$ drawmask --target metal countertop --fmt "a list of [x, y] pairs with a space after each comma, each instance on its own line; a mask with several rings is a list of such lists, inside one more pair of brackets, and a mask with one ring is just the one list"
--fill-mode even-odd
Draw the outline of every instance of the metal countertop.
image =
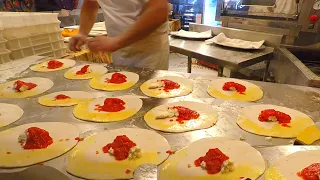
[[169, 37], [170, 47], [171, 51], [185, 55], [189, 57], [192, 57], [221, 66], [225, 67], [231, 70], [238, 70], [269, 59], [275, 49], [271, 47], [266, 47], [265, 49], [257, 50], [244, 50], [232, 48], [225, 47], [217, 45], [207, 45], [204, 41], [198, 40], [191, 40], [172, 37]]
[[[107, 92], [97, 91], [90, 88], [87, 80], [67, 80], [62, 76], [67, 70], [43, 73], [39, 72], [34, 72], [29, 69], [21, 73], [25, 77], [45, 77], [51, 79], [55, 84], [46, 94], [58, 91], [67, 90], [78, 90], [94, 92], [99, 96], [109, 96], [132, 95], [144, 96], [139, 88], [142, 83], [149, 79], [160, 76], [173, 75], [179, 75], [189, 79], [194, 82], [194, 90], [190, 95], [183, 97], [167, 99], [161, 99], [147, 98], [143, 99], [143, 106], [141, 110], [130, 119], [118, 122], [108, 123], [98, 123], [82, 121], [75, 118], [72, 113], [74, 107], [46, 107], [38, 104], [37, 99], [40, 95], [35, 97], [23, 99], [0, 99], [0, 103], [11, 103], [20, 106], [25, 112], [22, 118], [16, 122], [6, 127], [0, 128], [0, 131], [13, 127], [27, 123], [47, 121], [52, 122], [67, 122], [76, 125], [82, 133], [80, 137], [85, 137], [91, 134], [99, 131], [125, 127], [152, 129], [147, 126], [143, 119], [143, 115], [152, 108], [165, 103], [184, 100], [199, 100], [212, 105], [214, 109], [218, 111], [218, 121], [216, 125], [210, 128], [183, 133], [171, 133], [157, 132], [167, 139], [173, 150], [178, 150], [201, 138], [210, 137], [228, 137], [238, 139], [242, 136], [246, 138], [245, 141], [256, 147], [268, 147], [278, 145], [285, 145], [292, 144], [291, 139], [287, 139], [273, 138], [272, 141], [266, 141], [265, 137], [252, 134], [245, 131], [237, 126], [236, 121], [239, 110], [244, 107], [259, 103], [279, 105], [295, 109], [306, 113], [316, 121], [320, 121], [320, 89], [306, 87], [251, 81], [262, 88], [264, 92], [264, 97], [256, 103], [252, 103], [233, 101], [227, 101], [211, 98], [206, 91], [209, 81], [218, 77], [212, 76], [201, 76], [196, 74], [192, 74], [164, 71], [157, 71], [127, 67], [120, 67], [108, 66], [109, 72], [121, 71], [122, 70], [134, 72], [140, 75], [140, 80], [136, 85], [128, 90], [115, 92]], [[69, 152], [59, 157], [44, 163], [46, 165], [53, 166], [73, 179], [79, 179], [66, 173], [65, 166]], [[11, 170], [5, 169], [0, 169], [0, 172], [19, 171], [22, 169], [15, 169]], [[77, 65], [86, 64], [87, 62], [77, 61]]]

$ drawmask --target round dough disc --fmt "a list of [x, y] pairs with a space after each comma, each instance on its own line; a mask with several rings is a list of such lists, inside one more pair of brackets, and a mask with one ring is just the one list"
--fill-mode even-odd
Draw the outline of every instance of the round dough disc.
[[50, 60], [40, 63], [36, 65], [30, 67], [31, 70], [39, 72], [49, 72], [61, 70], [69, 68], [75, 65], [77, 63], [73, 60], [67, 59], [51, 59], [51, 60], [55, 60], [63, 63], [62, 67], [54, 69], [49, 69], [48, 70], [47, 65]]
[[0, 127], [2, 127], [6, 126], [15, 122], [21, 118], [24, 112], [19, 106], [11, 104], [1, 103], [0, 104]]
[[[173, 155], [168, 158], [160, 167], [160, 180], [192, 179], [193, 180], [199, 179], [204, 180], [204, 179], [213, 180], [233, 180], [240, 179], [240, 177], [245, 177], [255, 179], [262, 175], [265, 170], [265, 162], [259, 151], [258, 151], [252, 147], [247, 143], [240, 141], [223, 138], [206, 138], [195, 142], [188, 146], [188, 147], [177, 152]], [[207, 153], [209, 149], [213, 149], [214, 148], [218, 148], [225, 154], [234, 162], [235, 166], [235, 171], [226, 173], [209, 174], [204, 170], [200, 167], [196, 167], [193, 162]]]
[[[68, 79], [89, 79], [100, 76], [106, 73], [107, 73], [108, 70], [103, 65], [93, 64], [85, 64], [83, 65], [77, 66], [70, 69], [64, 74], [64, 77]], [[86, 65], [90, 65], [89, 68], [92, 71], [83, 75], [77, 75], [76, 72], [80, 70], [81, 70], [82, 67]]]
[[[260, 87], [256, 85], [249, 82], [237, 79], [227, 78], [220, 78], [222, 79], [218, 79], [211, 81], [211, 82], [207, 90], [207, 91], [212, 97], [220, 99], [229, 100], [249, 101], [249, 102], [253, 101], [257, 101], [263, 97], [263, 92]], [[226, 82], [233, 82], [241, 84], [245, 86], [246, 88], [246, 92], [245, 90], [244, 94], [240, 94], [235, 91], [224, 91], [222, 88]]]
[[[0, 132], [0, 167], [10, 168], [19, 167], [23, 167], [35, 164], [49, 160], [57, 157], [65, 153], [74, 147], [78, 141], [74, 139], [79, 136], [79, 132], [77, 128], [73, 125], [67, 123], [57, 122], [43, 122], [39, 123], [34, 123], [26, 124], [16, 127]], [[53, 143], [45, 149], [26, 150], [22, 148], [18, 140], [19, 135], [24, 133], [26, 129], [31, 127], [37, 127], [48, 131], [53, 140]]]
[[[26, 78], [18, 79], [4, 83], [5, 84], [0, 84], [0, 98], [25, 98], [35, 96], [43, 93], [50, 89], [53, 85], [54, 84], [50, 79], [38, 77], [33, 77], [31, 78]], [[22, 80], [21, 81], [33, 83], [37, 85], [37, 87], [33, 88], [33, 89], [22, 92], [15, 92], [13, 88], [14, 87], [14, 83], [18, 80]]]
[[[238, 117], [237, 124], [244, 130], [254, 134], [266, 136], [285, 138], [293, 138], [297, 137], [300, 133], [308, 127], [314, 124], [313, 120], [307, 115], [295, 110], [284, 107], [271, 105], [255, 105], [249, 107], [243, 108], [241, 112]], [[277, 122], [260, 122], [258, 119], [260, 112], [267, 109], [274, 109], [281, 112], [285, 113], [291, 116], [291, 121], [288, 125], [292, 127], [285, 127]]]
[[[165, 138], [158, 134], [150, 130], [129, 128], [123, 128], [107, 131], [105, 131], [92, 136], [80, 142], [76, 148], [72, 152], [69, 158], [67, 166], [67, 171], [75, 176], [87, 179], [128, 179], [133, 178], [133, 173], [137, 167], [143, 164], [161, 164], [168, 156], [167, 152], [170, 148], [170, 146]], [[114, 157], [102, 151], [102, 148], [109, 143], [112, 143], [115, 138], [121, 135], [125, 135], [135, 143], [142, 150], [142, 154], [141, 158], [130, 160], [116, 161]], [[131, 171], [130, 173], [126, 173], [127, 169]]]
[[105, 82], [106, 78], [111, 79], [111, 78], [114, 73], [110, 73], [103, 75], [99, 77], [93, 78], [89, 83], [91, 88], [99, 90], [114, 91], [116, 91], [128, 89], [136, 84], [139, 80], [139, 75], [135, 73], [122, 71], [123, 72], [117, 72], [126, 76], [127, 78], [127, 82], [120, 84], [107, 83]]
[[99, 98], [83, 103], [78, 104], [74, 109], [73, 113], [76, 118], [83, 120], [97, 122], [111, 122], [124, 120], [136, 114], [141, 108], [143, 103], [141, 99], [137, 98], [133, 98], [119, 97], [119, 99], [123, 100], [126, 104], [124, 105], [125, 109], [121, 111], [117, 112], [106, 112], [94, 110], [96, 109], [96, 105], [103, 105], [106, 98]]
[[[61, 92], [57, 92], [43, 96], [38, 98], [38, 102], [42, 105], [47, 106], [69, 106], [76, 105], [76, 104], [88, 101], [94, 98], [94, 97], [91, 93], [82, 91], [59, 91]], [[68, 99], [60, 100], [56, 100], [55, 97], [61, 94], [71, 97]]]
[[313, 150], [311, 151], [303, 151], [297, 152], [281, 158], [274, 163], [272, 164], [270, 168], [266, 170], [264, 179], [274, 179], [274, 180], [278, 179], [297, 180], [303, 179], [296, 175], [299, 172], [303, 169], [311, 165], [311, 164], [318, 163], [320, 162], [320, 151], [318, 150]]
[[[217, 120], [217, 114], [214, 110], [213, 111], [211, 106], [201, 103], [197, 102], [193, 102], [183, 101], [182, 102], [172, 103], [164, 105], [159, 106], [155, 108], [154, 108], [145, 114], [144, 119], [148, 125], [150, 127], [154, 129], [166, 132], [183, 132], [195, 130], [208, 128], [216, 124]], [[176, 116], [175, 118], [157, 119], [156, 118], [157, 111], [164, 111], [168, 109], [168, 107], [172, 107], [175, 106], [182, 106], [188, 108], [197, 112], [200, 114], [200, 118], [186, 121], [184, 121], [184, 124], [180, 124], [180, 123], [176, 121]]]
[[[175, 76], [167, 76], [163, 77], [159, 77], [149, 80], [142, 84], [140, 88], [142, 92], [146, 95], [151, 97], [162, 98], [167, 98], [183, 96], [190, 94], [193, 90], [193, 85], [191, 81], [187, 79], [181, 77]], [[163, 80], [165, 79], [170, 80], [175, 82], [179, 84], [180, 86], [180, 88], [179, 89], [175, 89], [168, 92], [166, 92], [163, 90], [159, 90], [159, 88], [154, 89], [150, 89], [148, 88], [150, 84], [155, 82], [158, 80]]]

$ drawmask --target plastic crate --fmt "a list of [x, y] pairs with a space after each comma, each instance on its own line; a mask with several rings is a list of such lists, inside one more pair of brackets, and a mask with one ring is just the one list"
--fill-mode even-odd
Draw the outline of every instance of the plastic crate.
[[64, 48], [66, 48], [65, 44], [64, 46], [64, 41], [62, 40], [58, 40], [60, 41], [52, 42], [52, 46], [53, 50], [58, 50]]
[[5, 63], [11, 61], [10, 56], [9, 58], [10, 51], [5, 52], [1, 53], [0, 54], [0, 64]]

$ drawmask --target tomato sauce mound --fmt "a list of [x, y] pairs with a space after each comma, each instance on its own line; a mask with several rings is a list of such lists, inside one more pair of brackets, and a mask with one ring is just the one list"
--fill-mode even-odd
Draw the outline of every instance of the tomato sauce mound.
[[63, 94], [60, 94], [56, 96], [55, 99], [56, 100], [62, 100], [68, 99], [72, 98]]
[[268, 109], [261, 111], [261, 112], [258, 118], [260, 122], [266, 122], [270, 121], [267, 119], [270, 117], [275, 117], [277, 119], [278, 123], [285, 127], [291, 126], [287, 125], [287, 124], [291, 122], [291, 118], [290, 115], [284, 113], [279, 111], [277, 111], [273, 109]]
[[103, 147], [102, 150], [104, 153], [108, 153], [110, 148], [114, 149], [113, 150], [113, 156], [114, 156], [116, 160], [121, 161], [127, 159], [129, 155], [129, 152], [131, 148], [136, 146], [136, 144], [132, 141], [125, 135], [120, 135], [122, 136], [117, 136], [112, 143], [110, 143]]
[[53, 139], [50, 137], [49, 132], [43, 129], [36, 127], [32, 127], [27, 129], [27, 133], [28, 135], [24, 146], [22, 147], [27, 150], [38, 149], [44, 149], [51, 145], [53, 143]]
[[179, 89], [180, 87], [180, 85], [179, 84], [175, 82], [170, 80], [165, 79], [163, 80], [159, 80], [159, 81], [164, 83], [165, 87], [164, 85], [164, 91], [167, 92], [168, 92], [175, 89]]
[[28, 91], [29, 90], [30, 90], [36, 87], [37, 87], [37, 85], [33, 83], [24, 82], [24, 81], [19, 80], [15, 82], [14, 85], [14, 89], [19, 92], [20, 92], [20, 88], [23, 86], [26, 86]]
[[123, 74], [117, 72], [117, 73], [112, 74], [111, 79], [106, 78], [106, 81], [107, 83], [120, 84], [127, 82], [127, 76], [126, 76]]
[[175, 106], [172, 108], [177, 110], [179, 114], [176, 121], [177, 121], [181, 124], [183, 124], [185, 120], [186, 121], [193, 119], [198, 119], [200, 115], [199, 113], [195, 111], [185, 107], [179, 106]]
[[202, 162], [205, 162], [206, 165], [205, 168], [208, 174], [215, 174], [221, 171], [222, 163], [223, 165], [224, 161], [229, 160], [229, 157], [227, 156], [223, 153], [217, 148], [213, 148], [215, 149], [209, 149], [205, 156], [201, 157], [194, 161], [194, 163], [196, 167], [200, 167]]
[[47, 68], [50, 69], [55, 69], [59, 68], [63, 66], [63, 63], [59, 61], [55, 60], [50, 60], [48, 63]]
[[305, 168], [296, 174], [304, 180], [319, 180], [320, 168], [320, 163], [315, 163]]
[[88, 69], [90, 65], [87, 65], [83, 66], [80, 70], [75, 73], [78, 75], [83, 75], [87, 73], [88, 71]]
[[96, 107], [95, 111], [96, 110], [100, 112], [100, 111], [109, 112], [117, 112], [121, 111], [125, 109], [125, 106], [123, 105], [127, 104], [122, 100], [117, 98], [106, 98], [104, 102], [104, 105], [100, 106], [102, 105], [95, 105]]
[[244, 85], [238, 83], [232, 82], [227, 82], [223, 85], [222, 89], [225, 91], [232, 91], [234, 89], [240, 94], [245, 94], [246, 88]]

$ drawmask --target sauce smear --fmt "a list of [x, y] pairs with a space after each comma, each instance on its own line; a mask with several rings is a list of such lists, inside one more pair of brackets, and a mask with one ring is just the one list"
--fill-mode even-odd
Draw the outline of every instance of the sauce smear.
[[47, 68], [50, 69], [55, 69], [59, 68], [63, 66], [63, 63], [59, 61], [55, 60], [50, 60], [48, 63]]
[[245, 86], [238, 83], [232, 82], [227, 82], [223, 85], [222, 89], [225, 91], [234, 91], [234, 90], [238, 92], [240, 94], [245, 94], [244, 92], [246, 91], [246, 87]]
[[159, 80], [165, 84], [164, 89], [165, 92], [169, 92], [171, 90], [175, 89], [179, 89], [180, 87], [181, 86], [177, 83], [170, 80]]
[[109, 149], [112, 148], [113, 150], [113, 155], [115, 158], [115, 159], [119, 161], [127, 159], [129, 155], [129, 152], [131, 148], [136, 146], [136, 144], [132, 141], [125, 135], [120, 135], [122, 136], [117, 136], [112, 143], [110, 143], [103, 147], [102, 150], [104, 153], [108, 153]]
[[268, 122], [269, 117], [275, 117], [277, 119], [278, 123], [282, 125], [284, 127], [291, 127], [288, 125], [287, 124], [291, 122], [291, 118], [290, 115], [284, 113], [279, 111], [277, 111], [273, 109], [267, 109], [262, 111], [261, 112], [258, 119], [260, 120], [258, 121], [264, 122]]
[[21, 87], [24, 87], [22, 86], [26, 87], [27, 90], [30, 90], [36, 87], [37, 87], [37, 85], [33, 83], [24, 82], [19, 80], [14, 83], [14, 88], [17, 92], [21, 92]]
[[175, 106], [172, 108], [178, 110], [179, 115], [178, 116], [176, 121], [177, 121], [181, 124], [183, 124], [185, 120], [186, 121], [193, 119], [198, 119], [200, 115], [200, 114], [195, 111], [185, 107], [179, 106]]
[[23, 148], [28, 150], [37, 149], [44, 149], [46, 148], [53, 143], [53, 139], [50, 137], [49, 132], [46, 131], [46, 130], [36, 127], [32, 127], [27, 129], [27, 134], [28, 134], [26, 142]]
[[127, 104], [122, 100], [117, 98], [106, 98], [104, 102], [104, 105], [100, 106], [102, 105], [96, 105], [97, 108], [95, 110], [99, 111], [100, 113], [100, 111], [109, 112], [117, 112], [121, 111], [125, 109], [125, 106], [123, 105]]
[[296, 174], [304, 180], [319, 180], [320, 168], [320, 163], [315, 163], [305, 168], [301, 171]]
[[106, 81], [107, 83], [120, 84], [127, 82], [126, 78], [127, 80], [127, 77], [123, 74], [119, 73], [116, 73], [112, 74], [112, 75], [111, 79], [106, 78]]
[[60, 94], [56, 96], [55, 99], [56, 100], [61, 100], [70, 99], [70, 97], [62, 94]]
[[87, 65], [83, 66], [80, 70], [75, 73], [78, 75], [83, 75], [87, 73], [88, 71], [88, 69], [90, 65]]
[[213, 148], [215, 149], [209, 149], [205, 156], [201, 157], [194, 161], [194, 163], [196, 167], [200, 167], [202, 162], [204, 161], [206, 163], [206, 167], [205, 165], [208, 174], [215, 174], [221, 171], [222, 163], [230, 158], [223, 153], [217, 148]]

